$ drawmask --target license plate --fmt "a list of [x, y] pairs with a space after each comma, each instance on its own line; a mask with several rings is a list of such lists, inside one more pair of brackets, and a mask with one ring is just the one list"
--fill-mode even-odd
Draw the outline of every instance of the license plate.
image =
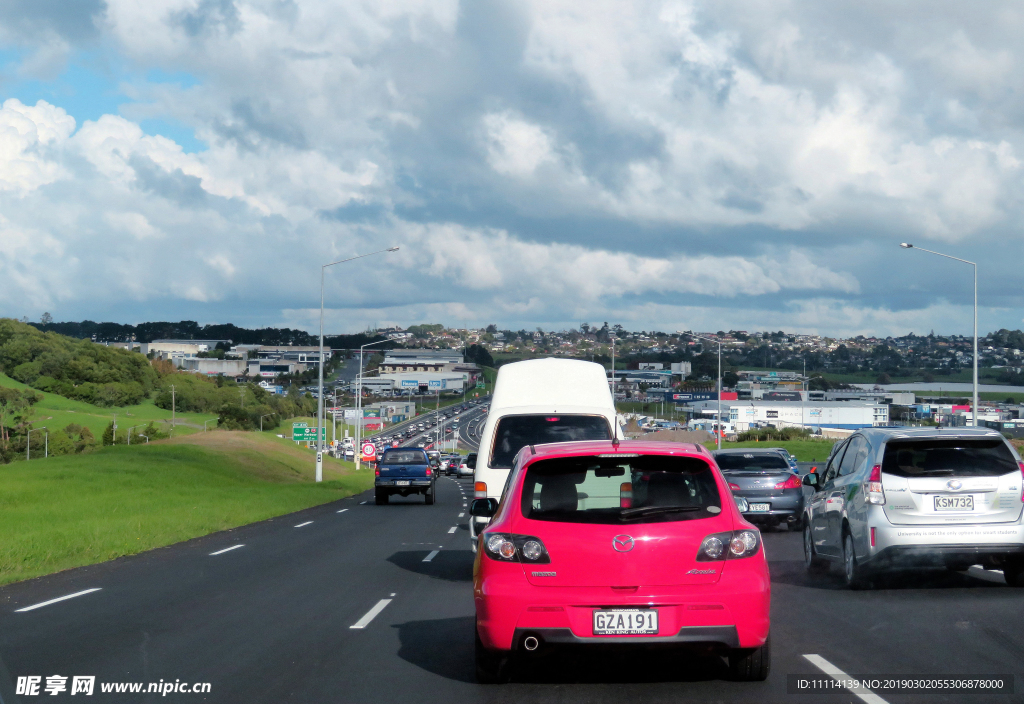
[[770, 512], [770, 503], [749, 503], [748, 508], [749, 512]]
[[613, 609], [611, 610], [594, 610], [593, 615], [593, 635], [635, 635], [658, 634], [658, 612], [654, 609]]
[[934, 506], [936, 511], [973, 511], [974, 507], [973, 495], [965, 495], [963, 496], [934, 496]]
[[407, 480], [397, 480], [395, 483], [396, 486], [407, 486], [411, 483]]

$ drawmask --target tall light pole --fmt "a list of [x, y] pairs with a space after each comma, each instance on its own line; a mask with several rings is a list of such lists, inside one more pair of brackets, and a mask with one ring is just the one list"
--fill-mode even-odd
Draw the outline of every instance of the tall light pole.
[[974, 323], [973, 346], [973, 393], [972, 416], [972, 426], [978, 427], [978, 405], [979, 401], [978, 384], [978, 305], [977, 282], [977, 263], [949, 255], [918, 247], [910, 243], [900, 243], [901, 247], [907, 249], [915, 249], [971, 265], [974, 272]]
[[319, 376], [318, 391], [318, 409], [317, 434], [316, 444], [317, 448], [316, 475], [315, 482], [321, 482], [323, 478], [322, 469], [323, 465], [322, 456], [324, 450], [322, 433], [323, 423], [323, 378], [324, 356], [323, 328], [324, 314], [324, 287], [325, 271], [327, 267], [382, 253], [397, 251], [400, 247], [397, 246], [325, 264], [321, 268], [321, 300], [318, 369]]
[[356, 421], [355, 458], [356, 470], [361, 469], [361, 434], [363, 423], [361, 411], [362, 384], [363, 374], [363, 363], [364, 349], [367, 347], [388, 342], [390, 341], [386, 339], [365, 344], [360, 347], [360, 352], [357, 389], [356, 402]]
[[127, 444], [130, 445], [130, 443], [131, 431], [136, 428], [141, 427], [143, 427], [147, 424], [142, 424], [134, 426], [133, 426], [129, 428], [127, 432], [128, 434], [127, 440]]
[[261, 434], [263, 431], [263, 418], [269, 417], [275, 415], [274, 413], [269, 413], [271, 414], [267, 414], [260, 416], [260, 428]]
[[685, 333], [679, 332], [679, 334], [685, 334], [695, 338], [710, 342], [717, 342], [718, 346], [718, 381], [717, 385], [718, 391], [717, 395], [718, 401], [717, 419], [718, 427], [716, 434], [716, 449], [721, 450], [721, 435], [723, 431], [723, 427], [721, 415], [722, 375], [721, 366], [721, 359], [722, 347], [721, 340], [716, 340], [691, 333]]

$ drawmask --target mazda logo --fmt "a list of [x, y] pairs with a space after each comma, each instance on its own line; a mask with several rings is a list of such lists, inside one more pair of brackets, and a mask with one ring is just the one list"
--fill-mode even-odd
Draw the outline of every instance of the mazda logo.
[[614, 550], [621, 552], [627, 552], [633, 549], [634, 545], [634, 541], [632, 537], [628, 535], [618, 535], [613, 538], [612, 542]]
[[953, 479], [947, 482], [947, 487], [951, 490], [959, 490], [963, 486], [961, 481]]

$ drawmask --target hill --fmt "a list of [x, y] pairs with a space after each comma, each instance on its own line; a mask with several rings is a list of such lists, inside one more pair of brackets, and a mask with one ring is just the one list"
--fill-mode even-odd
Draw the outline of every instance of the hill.
[[140, 445], [105, 447], [94, 452], [0, 466], [0, 483], [4, 488], [4, 509], [0, 514], [0, 584], [23, 580], [65, 569], [110, 560], [340, 499], [372, 487], [373, 474], [366, 470], [356, 473], [350, 464], [326, 458], [324, 483], [313, 483], [313, 454], [285, 440], [256, 433], [218, 431]]

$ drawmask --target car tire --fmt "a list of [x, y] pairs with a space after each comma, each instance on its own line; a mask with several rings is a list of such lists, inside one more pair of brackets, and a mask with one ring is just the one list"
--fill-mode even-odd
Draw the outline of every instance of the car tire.
[[1024, 587], [1024, 561], [1018, 560], [1009, 560], [1003, 566], [1003, 573], [1006, 584], [1012, 587]]
[[431, 489], [425, 493], [425, 505], [434, 505], [435, 501], [435, 490]]
[[770, 671], [771, 655], [770, 636], [760, 648], [733, 650], [728, 656], [731, 678], [736, 681], [766, 681]]
[[475, 642], [475, 661], [476, 679], [481, 684], [503, 684], [510, 681], [512, 672], [512, 660], [510, 652], [487, 650], [483, 645], [478, 632], [474, 626]]
[[852, 535], [848, 530], [844, 532], [843, 545], [843, 577], [845, 585], [850, 589], [862, 589], [870, 586], [865, 577], [865, 569], [857, 562]]
[[375, 501], [376, 505], [385, 505], [389, 503], [389, 494], [385, 491], [379, 490], [375, 490]]
[[811, 573], [823, 573], [828, 567], [828, 562], [817, 554], [814, 547], [810, 524], [806, 517], [802, 520], [803, 528], [803, 532], [804, 564], [807, 571]]

